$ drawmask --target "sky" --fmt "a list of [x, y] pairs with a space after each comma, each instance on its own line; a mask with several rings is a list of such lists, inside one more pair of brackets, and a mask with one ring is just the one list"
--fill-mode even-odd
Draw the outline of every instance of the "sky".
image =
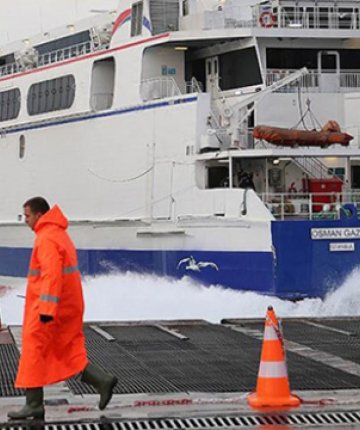
[[[45, 32], [58, 27], [74, 24], [77, 20], [88, 17], [103, 11], [114, 11], [122, 8], [122, 2], [127, 8], [130, 0], [63, 0], [59, 1], [51, 0], [0, 0], [0, 45], [30, 37], [39, 33]], [[256, 0], [196, 0], [198, 6], [208, 9], [214, 9], [217, 4], [225, 1], [230, 5], [252, 5], [259, 2]]]
[[116, 10], [120, 0], [63, 0], [59, 1], [51, 0], [13, 0], [9, 1], [5, 0], [0, 0], [0, 44], [4, 44], [10, 42], [23, 39], [36, 34], [47, 31], [60, 26], [73, 24], [76, 20], [92, 16], [99, 11]]

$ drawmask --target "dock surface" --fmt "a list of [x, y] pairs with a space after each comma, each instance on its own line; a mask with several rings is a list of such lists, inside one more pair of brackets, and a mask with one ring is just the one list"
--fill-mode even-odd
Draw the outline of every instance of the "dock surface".
[[[106, 430], [192, 429], [251, 428], [360, 428], [360, 318], [298, 318], [282, 320], [289, 377], [292, 393], [300, 397], [302, 402], [299, 408], [275, 410], [254, 410], [249, 407], [246, 400], [247, 394], [255, 389], [259, 365], [265, 319], [225, 319], [219, 324], [211, 324], [205, 321], [95, 322], [84, 326], [89, 359], [119, 378], [112, 402], [105, 411], [99, 411], [96, 406], [98, 398], [93, 389], [76, 378], [45, 388], [46, 423], [40, 425], [51, 430], [101, 430], [106, 422]], [[21, 327], [11, 326], [0, 331], [0, 428], [14, 428], [14, 423], [7, 423], [7, 412], [22, 405], [24, 392], [13, 387], [21, 345]], [[18, 424], [15, 429], [27, 428], [25, 424]]]

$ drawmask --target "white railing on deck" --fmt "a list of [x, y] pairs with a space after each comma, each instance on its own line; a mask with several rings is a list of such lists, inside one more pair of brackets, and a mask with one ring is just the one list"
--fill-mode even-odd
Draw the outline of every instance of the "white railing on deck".
[[[295, 82], [289, 85], [283, 86], [275, 92], [289, 93], [296, 92], [299, 88], [304, 92], [319, 92], [323, 93], [330, 92], [340, 93], [349, 92], [356, 92], [360, 91], [360, 71], [341, 72], [337, 73], [331, 70], [320, 73], [310, 70], [308, 75], [305, 75]], [[289, 75], [295, 71], [292, 69], [282, 70], [272, 69], [268, 69], [265, 75], [265, 81], [268, 86], [288, 75]]]
[[143, 80], [140, 85], [140, 94], [143, 101], [146, 101], [159, 99], [181, 95], [196, 93], [200, 93], [204, 92], [202, 83], [198, 81], [194, 78], [190, 81], [184, 81], [180, 86], [173, 77], [156, 77]]
[[344, 205], [349, 204], [353, 204], [356, 208], [360, 216], [360, 190], [350, 190], [350, 191], [338, 193], [335, 192], [327, 193], [263, 193], [258, 195], [276, 219], [310, 220], [319, 219], [339, 219], [341, 210], [344, 210]]
[[89, 53], [94, 50], [94, 46], [92, 42], [88, 41], [88, 42], [83, 43], [64, 48], [54, 51], [40, 55], [38, 63], [39, 66], [50, 64], [57, 62], [66, 60], [74, 57], [78, 57]]
[[316, 178], [321, 179], [325, 178], [334, 177], [334, 175], [329, 175], [329, 170], [327, 166], [321, 161], [317, 158], [313, 157], [297, 157], [292, 159], [295, 165], [296, 165], [311, 178]]
[[[10, 75], [17, 73], [22, 72], [29, 69], [39, 67], [50, 64], [70, 59], [76, 57], [82, 56], [95, 51], [98, 49], [103, 49], [107, 46], [103, 45], [95, 46], [92, 41], [88, 41], [79, 44], [38, 55], [37, 59], [31, 64], [24, 66], [20, 61], [5, 65], [0, 67], [0, 76]], [[25, 50], [24, 52], [24, 58], [26, 55]]]
[[22, 67], [19, 64], [15, 63], [11, 63], [0, 67], [0, 76], [10, 75], [13, 74], [18, 73], [22, 71]]
[[174, 78], [170, 77], [164, 77], [160, 78], [154, 78], [143, 80], [140, 85], [140, 95], [143, 101], [147, 101], [161, 99], [181, 95], [181, 92]]
[[244, 5], [224, 5], [216, 10], [206, 12], [205, 19], [204, 29], [208, 30], [212, 29], [231, 28], [261, 28], [266, 30], [279, 29], [286, 29], [295, 30], [310, 29], [321, 30], [325, 29], [334, 30], [355, 30], [360, 29], [360, 12], [358, 2], [353, 1], [344, 6], [339, 7], [338, 2], [329, 3], [326, 5], [316, 5], [315, 2], [307, 7], [302, 5], [290, 4], [282, 5], [271, 7], [271, 5], [263, 4], [253, 6], [252, 11], [252, 16], [248, 19], [244, 15]]
[[204, 92], [203, 84], [194, 77], [189, 82], [185, 82], [185, 91], [187, 94], [190, 93], [200, 93]]
[[[257, 5], [253, 7], [253, 22], [254, 26], [268, 29], [275, 28], [285, 28], [294, 30], [309, 29], [350, 30], [354, 30], [359, 29], [359, 6], [357, 2], [348, 2], [353, 3], [353, 7], [347, 5], [338, 9], [338, 2], [329, 3], [326, 5], [316, 5], [315, 2], [308, 7], [301, 5], [293, 5], [280, 6], [273, 8], [261, 5]], [[272, 13], [270, 17], [268, 13]]]

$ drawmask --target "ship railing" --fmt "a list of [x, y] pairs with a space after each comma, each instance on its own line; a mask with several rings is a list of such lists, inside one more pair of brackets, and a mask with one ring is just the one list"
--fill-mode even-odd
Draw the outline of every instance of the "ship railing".
[[196, 93], [200, 93], [204, 92], [204, 90], [203, 83], [199, 81], [194, 77], [192, 77], [191, 81], [186, 81], [185, 84], [185, 91], [187, 94]]
[[99, 48], [103, 49], [105, 47], [103, 46], [97, 48], [91, 41], [87, 41], [79, 44], [74, 45], [60, 49], [48, 52], [38, 55], [37, 59], [32, 65], [27, 65], [21, 64], [21, 57], [19, 61], [4, 65], [0, 67], [0, 76], [10, 75], [22, 72], [31, 68], [38, 67], [62, 61], [76, 57], [82, 56], [92, 52]]
[[[217, 137], [223, 148], [228, 148], [231, 144], [231, 139], [228, 133], [227, 127], [222, 125], [221, 120], [222, 115], [219, 109], [218, 104], [220, 99], [224, 106], [229, 108], [220, 88], [217, 84], [214, 89], [213, 87], [211, 93], [211, 97], [210, 110], [208, 120], [208, 125], [215, 129]], [[203, 84], [194, 77], [193, 76], [190, 82], [185, 82], [185, 93], [203, 93], [204, 91]]]
[[95, 49], [94, 45], [91, 41], [87, 41], [79, 44], [49, 52], [39, 55], [38, 66], [41, 66], [58, 62], [63, 61], [68, 59], [85, 55], [94, 51]]
[[357, 217], [360, 218], [360, 190], [349, 190], [345, 192], [313, 193], [308, 192], [278, 193], [260, 193], [259, 195], [266, 206], [275, 218], [281, 220], [310, 220], [339, 219], [342, 215], [351, 216], [347, 205], [350, 204], [356, 209]]
[[302, 29], [356, 30], [360, 28], [360, 10], [358, 2], [353, 1], [344, 6], [339, 7], [338, 2], [330, 2], [326, 5], [317, 5], [313, 3], [308, 6], [298, 5], [294, 3], [293, 5], [284, 5], [258, 4], [252, 7], [252, 12], [250, 11], [245, 15], [245, 10], [244, 6], [238, 5], [229, 5], [217, 6], [216, 10], [206, 12], [204, 16], [204, 29], [209, 30], [213, 29], [232, 28], [261, 28], [266, 30], [277, 29], [301, 30]]
[[[317, 92], [326, 93], [330, 92], [334, 93], [357, 92], [360, 90], [360, 71], [337, 72], [334, 70], [325, 70], [321, 73], [313, 70], [309, 70], [309, 74], [303, 76], [296, 82], [279, 88], [276, 92], [291, 93], [298, 91], [299, 87], [304, 92]], [[268, 69], [265, 74], [265, 81], [268, 86], [291, 74], [295, 71], [291, 69], [285, 69], [281, 70], [277, 69]]]
[[154, 78], [143, 80], [140, 85], [140, 95], [143, 101], [148, 101], [173, 97], [177, 96], [182, 94], [174, 78], [170, 77], [164, 77], [160, 78]]
[[359, 6], [354, 3], [354, 7], [338, 7], [335, 2], [331, 6], [329, 1], [327, 6], [323, 5], [320, 6], [313, 4], [309, 7], [305, 7], [301, 5], [291, 5], [272, 7], [265, 5], [257, 5], [253, 7], [253, 20], [254, 26], [268, 29], [273, 28], [304, 29], [320, 29], [343, 30], [354, 30], [359, 29]]
[[342, 179], [334, 175], [329, 175], [329, 168], [321, 161], [315, 157], [296, 157], [291, 160], [299, 167], [299, 168], [311, 178], [316, 178], [320, 179], [332, 177], [332, 178], [337, 177], [340, 181]]
[[0, 67], [0, 76], [10, 75], [21, 72], [22, 70], [22, 68], [20, 64], [16, 63], [11, 63]]

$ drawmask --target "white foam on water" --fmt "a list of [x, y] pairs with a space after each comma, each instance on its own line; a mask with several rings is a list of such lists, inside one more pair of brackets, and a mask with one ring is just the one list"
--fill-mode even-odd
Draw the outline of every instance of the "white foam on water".
[[[359, 292], [360, 268], [354, 271], [338, 289], [328, 295], [324, 300], [318, 299], [307, 299], [297, 302], [293, 302], [250, 292], [242, 292], [215, 286], [206, 287], [198, 284], [187, 278], [177, 280], [147, 275], [141, 275], [128, 272], [94, 277], [84, 278], [83, 287], [86, 307], [85, 316], [85, 321], [124, 321], [141, 320], [202, 319], [212, 322], [218, 322], [223, 318], [233, 318], [264, 317], [268, 305], [272, 305], [279, 317], [298, 316], [358, 316], [360, 312], [360, 296]], [[0, 313], [3, 324], [21, 324], [24, 304], [24, 297], [18, 297], [25, 294], [26, 279], [0, 277], [0, 284], [9, 286], [7, 293], [0, 298]]]

